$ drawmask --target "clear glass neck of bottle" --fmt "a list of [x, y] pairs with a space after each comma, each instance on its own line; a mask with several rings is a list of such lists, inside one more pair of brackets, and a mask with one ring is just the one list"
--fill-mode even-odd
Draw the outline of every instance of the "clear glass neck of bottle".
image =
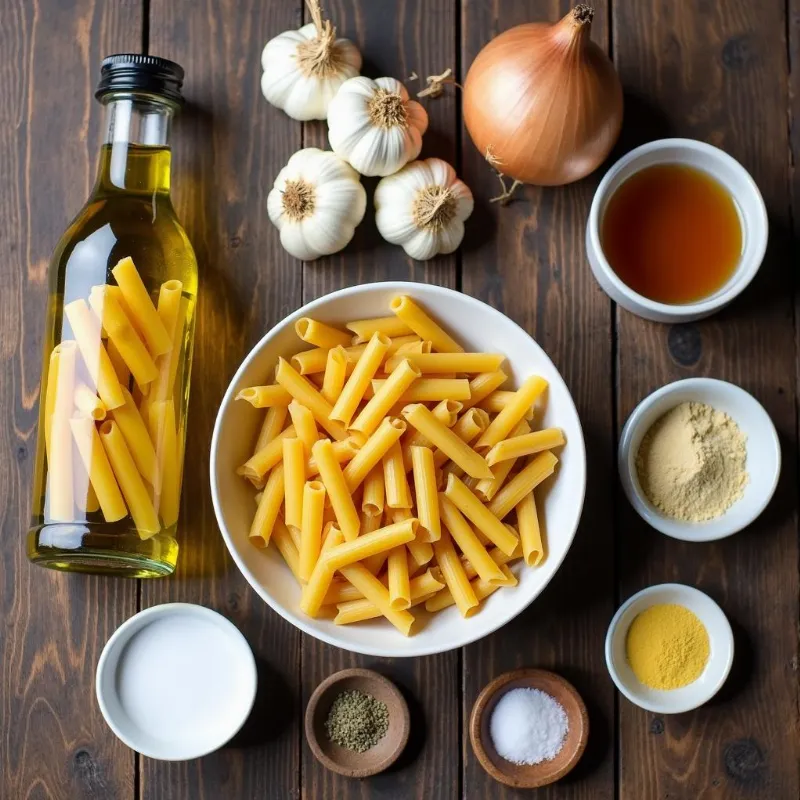
[[101, 149], [96, 192], [102, 194], [122, 192], [147, 194], [158, 193], [169, 193], [171, 152], [168, 143], [171, 119], [176, 107], [167, 100], [153, 95], [126, 92], [107, 95], [102, 101], [106, 107], [104, 144]]

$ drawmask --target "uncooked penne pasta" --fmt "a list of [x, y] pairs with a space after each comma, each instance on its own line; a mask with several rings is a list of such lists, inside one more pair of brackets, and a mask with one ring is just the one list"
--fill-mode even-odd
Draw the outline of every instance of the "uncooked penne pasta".
[[90, 483], [94, 491], [106, 522], [114, 522], [124, 518], [127, 514], [127, 508], [102, 442], [92, 419], [88, 417], [73, 417], [70, 421], [73, 437], [83, 464], [89, 476]]
[[311, 318], [303, 317], [295, 322], [295, 331], [302, 340], [317, 347], [328, 349], [340, 346], [347, 346], [351, 344], [351, 335]]
[[385, 501], [387, 506], [392, 509], [405, 508], [411, 508], [412, 502], [411, 493], [406, 474], [400, 442], [396, 442], [389, 449], [382, 460], [385, 489]]
[[491, 478], [492, 474], [484, 458], [458, 437], [454, 432], [441, 424], [423, 404], [414, 404], [404, 408], [403, 415], [407, 422], [414, 427], [442, 451], [469, 475], [478, 478]]
[[[445, 399], [461, 401], [470, 400], [470, 387], [468, 379], [421, 378], [421, 374], [412, 364], [411, 368], [416, 370], [418, 379], [409, 388], [393, 401], [407, 404], [417, 402], [437, 402]], [[380, 392], [386, 384], [387, 380], [372, 380], [372, 389], [374, 393]]]
[[[289, 568], [297, 581], [300, 582], [299, 571], [299, 552], [290, 535], [288, 530], [282, 520], [279, 517], [275, 522], [271, 538]], [[267, 546], [259, 536], [250, 540], [257, 546], [262, 547]]]
[[[488, 426], [490, 422], [487, 412], [481, 409], [473, 408], [463, 414], [452, 428], [452, 432], [460, 439], [467, 444], [471, 444]], [[449, 457], [445, 452], [439, 449], [434, 454], [434, 462], [435, 466], [440, 468], [448, 461]]]
[[151, 429], [142, 417], [129, 390], [123, 387], [122, 392], [124, 402], [112, 411], [111, 415], [123, 437], [139, 472], [152, 488], [160, 488], [158, 461]]
[[[443, 400], [436, 405], [431, 412], [436, 419], [448, 428], [452, 428], [458, 420], [458, 415], [462, 408], [462, 402], [450, 400]], [[411, 446], [426, 446], [434, 449], [435, 445], [418, 430], [410, 430], [402, 440], [403, 461], [406, 472], [410, 471], [412, 467], [411, 458]], [[402, 413], [404, 407], [400, 408], [398, 413]]]
[[158, 372], [154, 361], [133, 325], [112, 295], [107, 292], [108, 286], [96, 286], [91, 289], [89, 299], [90, 305], [101, 322], [102, 327], [108, 334], [109, 341], [113, 341], [120, 355], [136, 381], [140, 385], [148, 384], [156, 379]]
[[327, 438], [316, 441], [312, 449], [312, 454], [319, 468], [321, 479], [325, 487], [336, 517], [338, 525], [344, 535], [345, 540], [350, 542], [358, 537], [360, 528], [360, 519], [351, 494], [341, 468], [334, 454], [331, 442]]
[[434, 459], [432, 449], [425, 447], [412, 447], [412, 467], [415, 489], [417, 515], [420, 525], [418, 533], [418, 539], [425, 542], [433, 542], [438, 540], [441, 535], [438, 498], [434, 468]]
[[[474, 595], [479, 603], [503, 586], [515, 586], [518, 582], [515, 575], [504, 565], [500, 567], [504, 574], [506, 581], [502, 584], [490, 584], [477, 577], [470, 581], [470, 586]], [[456, 603], [449, 589], [445, 589], [439, 592], [425, 603], [426, 610], [430, 612], [438, 612]], [[471, 608], [469, 617], [478, 611], [479, 607]]]
[[305, 483], [302, 498], [302, 517], [300, 555], [300, 578], [303, 582], [309, 580], [320, 554], [321, 546], [322, 520], [326, 491], [324, 485], [319, 481], [309, 481]]
[[115, 420], [105, 420], [99, 428], [100, 438], [115, 476], [140, 537], [146, 540], [160, 531], [161, 527], [155, 510], [144, 482], [138, 470], [124, 438]]
[[235, 398], [237, 400], [245, 400], [255, 408], [266, 408], [274, 406], [288, 406], [292, 399], [291, 395], [282, 387], [278, 385], [267, 385], [265, 386], [257, 386], [244, 388], [238, 392]]
[[284, 519], [288, 528], [301, 528], [303, 513], [304, 493], [306, 470], [306, 452], [303, 442], [297, 438], [283, 438], [282, 443], [282, 453], [284, 469]]
[[344, 347], [338, 346], [328, 350], [321, 393], [325, 400], [331, 404], [335, 403], [341, 393], [343, 387], [347, 376], [347, 354]]
[[511, 553], [518, 545], [518, 539], [502, 523], [496, 514], [491, 511], [454, 475], [449, 474], [445, 494], [461, 512], [468, 519], [494, 544], [507, 553]]
[[101, 421], [106, 418], [107, 411], [105, 406], [95, 392], [84, 383], [78, 380], [75, 384], [74, 394], [75, 393], [74, 401], [77, 408], [83, 415], [95, 421]]
[[288, 410], [297, 438], [301, 440], [306, 450], [309, 455], [314, 444], [319, 438], [316, 422], [313, 415], [310, 410], [294, 399], [288, 404]]
[[505, 358], [502, 354], [480, 353], [450, 353], [437, 352], [428, 354], [407, 353], [395, 354], [386, 360], [386, 369], [390, 371], [394, 369], [401, 359], [406, 358], [424, 374], [461, 373], [479, 373], [495, 371], [499, 369]]
[[271, 471], [265, 487], [249, 532], [250, 540], [257, 538], [261, 540], [258, 546], [264, 546], [268, 545], [277, 519], [284, 496], [284, 469], [283, 464], [279, 463]]
[[[305, 376], [324, 372], [327, 362], [328, 350], [324, 348], [315, 348], [310, 350], [298, 352], [290, 358], [293, 366], [301, 374]], [[344, 348], [347, 359], [346, 372], [350, 374], [366, 348], [366, 342]], [[385, 357], [393, 355], [405, 344], [419, 341], [419, 336], [413, 335], [392, 338]]]
[[259, 450], [238, 469], [237, 473], [251, 479], [262, 480], [269, 470], [281, 461], [283, 451], [282, 438], [296, 438], [296, 432], [294, 426], [290, 425]]
[[476, 448], [480, 449], [484, 448], [488, 449], [507, 438], [514, 427], [524, 418], [526, 413], [535, 403], [537, 399], [547, 387], [547, 381], [538, 376], [530, 376], [515, 393], [515, 396], [496, 417], [478, 441]]
[[457, 508], [443, 492], [439, 497], [440, 511], [443, 524], [464, 555], [474, 567], [476, 572], [481, 578], [489, 583], [498, 583], [503, 579], [503, 575], [497, 563], [492, 559], [484, 546], [475, 534], [472, 528]]
[[[415, 539], [407, 543], [407, 547], [410, 555], [417, 567], [421, 567], [428, 563], [433, 559], [434, 553], [431, 543], [426, 541], [422, 541], [420, 537], [420, 532], [418, 527], [416, 534]], [[411, 513], [404, 509], [398, 511], [402, 513]], [[396, 518], [398, 522], [401, 520]]]
[[449, 533], [444, 531], [441, 538], [432, 544], [437, 564], [441, 570], [445, 582], [462, 616], [467, 617], [471, 616], [479, 602], [465, 573], [461, 562], [455, 551]]
[[407, 359], [403, 359], [395, 368], [387, 380], [381, 382], [377, 390], [349, 427], [366, 435], [373, 434], [394, 404], [398, 402], [415, 381], [422, 374]]
[[394, 418], [385, 418], [377, 429], [370, 437], [344, 469], [344, 475], [349, 491], [354, 492], [366, 478], [370, 471], [377, 466], [393, 446], [398, 443], [400, 438], [407, 428], [406, 424], [402, 419]]
[[153, 357], [167, 353], [172, 345], [172, 341], [132, 260], [130, 257], [121, 259], [113, 269], [112, 273], [123, 295], [126, 305], [132, 316], [135, 328], [143, 334], [149, 352]]
[[[360, 441], [352, 437], [342, 441], [332, 443], [334, 456], [339, 464], [345, 464], [351, 460], [359, 451], [362, 445]], [[319, 474], [319, 468], [312, 454], [306, 463], [306, 475], [309, 477]]]
[[543, 544], [536, 506], [533, 492], [529, 492], [516, 506], [517, 518], [523, 557], [527, 565], [531, 567], [536, 566], [543, 560], [544, 554]]
[[178, 463], [177, 435], [173, 400], [152, 402], [148, 407], [150, 435], [154, 445], [158, 464], [158, 487], [154, 487], [154, 495], [157, 499], [156, 508], [166, 529], [177, 522], [179, 511], [180, 489], [180, 471]]
[[284, 427], [286, 419], [288, 415], [288, 407], [275, 407], [268, 408], [264, 418], [254, 450], [254, 454], [262, 449], [280, 434]]
[[183, 284], [177, 280], [171, 280], [163, 283], [160, 288], [157, 311], [170, 337], [171, 346], [168, 352], [155, 358], [159, 374], [152, 386], [152, 399], [156, 401], [165, 400], [172, 396], [176, 377], [185, 330], [186, 316], [188, 312], [188, 300], [182, 296]]
[[48, 519], [55, 521], [71, 521], [74, 516], [73, 456], [72, 435], [69, 422], [73, 412], [75, 377], [78, 351], [73, 342], [65, 342], [57, 346], [58, 358], [50, 360], [50, 368], [57, 368], [57, 374], [51, 377], [55, 382], [53, 407], [50, 422], [50, 451], [48, 469]]
[[345, 327], [354, 333], [352, 344], [357, 344], [368, 341], [377, 332], [391, 338], [413, 334], [412, 330], [403, 320], [396, 316], [379, 318], [358, 320], [346, 323]]
[[454, 353], [463, 352], [463, 348], [448, 334], [418, 305], [409, 296], [398, 296], [391, 301], [390, 306], [393, 313], [404, 322], [423, 340], [431, 341], [434, 349], [441, 353]]
[[388, 579], [389, 601], [392, 608], [403, 610], [410, 607], [411, 601], [407, 551], [405, 546], [400, 545], [392, 549], [388, 555]]
[[[513, 458], [498, 463], [490, 467], [493, 474], [493, 478], [479, 481], [474, 488], [474, 492], [479, 498], [485, 502], [490, 502], [502, 486], [518, 460]], [[509, 439], [513, 438], [530, 432], [530, 426], [526, 420], [522, 420], [512, 431], [509, 435]]]
[[326, 401], [315, 387], [305, 379], [284, 359], [280, 357], [275, 377], [277, 383], [281, 384], [298, 402], [310, 410], [319, 425], [323, 428], [335, 439], [340, 441], [346, 439], [349, 435], [345, 426], [331, 418], [332, 405]]
[[415, 618], [406, 610], [401, 610], [392, 606], [389, 593], [386, 587], [361, 564], [351, 564], [340, 569], [345, 578], [363, 593], [365, 598], [371, 602], [381, 613], [384, 617], [402, 633], [408, 637]]
[[371, 517], [375, 517], [383, 514], [385, 499], [385, 494], [384, 473], [382, 464], [378, 464], [369, 472], [364, 482], [364, 491], [362, 499], [362, 512]]
[[[493, 414], [499, 413], [515, 398], [516, 392], [512, 390], [495, 390], [477, 405], [481, 408]], [[533, 407], [531, 406], [526, 412], [524, 418], [530, 420], [533, 416]]]
[[109, 410], [122, 405], [124, 401], [119, 380], [106, 350], [102, 342], [100, 332], [100, 324], [83, 299], [79, 299], [64, 305], [64, 313], [71, 327], [83, 361], [102, 401]]
[[549, 451], [545, 451], [536, 456], [498, 492], [488, 506], [490, 513], [499, 519], [503, 519], [519, 502], [537, 486], [554, 472], [558, 459]]
[[558, 428], [548, 428], [504, 440], [493, 446], [486, 456], [487, 463], [491, 466], [499, 462], [537, 453], [563, 445], [565, 441], [563, 431]]
[[491, 371], [493, 372], [482, 373], [477, 375], [470, 380], [470, 396], [469, 400], [464, 401], [464, 409], [466, 410], [477, 405], [501, 386], [508, 378], [507, 374], [502, 370]]
[[345, 385], [330, 414], [331, 418], [348, 426], [371, 381], [381, 364], [390, 345], [390, 339], [376, 332], [371, 338]]
[[[522, 557], [521, 546], [518, 546], [511, 555], [507, 555], [497, 547], [493, 547], [487, 551], [490, 558], [500, 567]], [[478, 576], [477, 571], [468, 558], [462, 554], [461, 558], [466, 574], [470, 580]]]

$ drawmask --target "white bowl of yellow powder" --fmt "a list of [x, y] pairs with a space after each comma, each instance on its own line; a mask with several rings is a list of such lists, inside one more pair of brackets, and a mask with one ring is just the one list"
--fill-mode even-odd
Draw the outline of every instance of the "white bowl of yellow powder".
[[629, 598], [617, 611], [609, 627], [605, 644], [606, 663], [612, 679], [621, 693], [638, 706], [654, 713], [682, 713], [696, 708], [710, 700], [722, 686], [727, 678], [733, 662], [734, 642], [731, 626], [719, 605], [707, 595], [693, 587], [672, 583], [648, 587]]
[[668, 384], [647, 397], [635, 409], [624, 426], [619, 446], [619, 473], [627, 497], [640, 516], [654, 528], [674, 538], [690, 541], [710, 541], [726, 537], [741, 530], [757, 518], [769, 502], [777, 485], [781, 463], [780, 445], [775, 427], [762, 405], [746, 391], [730, 383], [709, 378], [693, 378]]

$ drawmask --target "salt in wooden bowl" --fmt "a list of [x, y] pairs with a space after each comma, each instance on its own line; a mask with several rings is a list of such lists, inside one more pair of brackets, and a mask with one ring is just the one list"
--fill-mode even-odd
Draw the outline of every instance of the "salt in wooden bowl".
[[[561, 676], [548, 671], [536, 669], [520, 669], [503, 674], [489, 683], [480, 694], [474, 704], [470, 720], [470, 738], [474, 752], [482, 766], [491, 777], [508, 786], [516, 788], [536, 788], [550, 784], [562, 778], [573, 769], [583, 754], [588, 739], [589, 723], [585, 704], [575, 688]], [[496, 704], [507, 692], [518, 688], [539, 689], [552, 697], [563, 707], [568, 719], [568, 730], [563, 746], [554, 759], [531, 765], [520, 765], [502, 758], [495, 749], [490, 732], [490, 720]]]

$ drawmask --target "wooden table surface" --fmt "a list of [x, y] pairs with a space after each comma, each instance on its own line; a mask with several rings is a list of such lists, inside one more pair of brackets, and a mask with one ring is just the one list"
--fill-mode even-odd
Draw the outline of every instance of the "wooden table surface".
[[[590, 707], [590, 746], [575, 773], [537, 796], [573, 800], [688, 798], [790, 800], [800, 796], [798, 761], [797, 307], [795, 298], [800, 188], [793, 171], [800, 142], [800, 0], [598, 0], [593, 35], [612, 55], [626, 90], [626, 120], [615, 158], [643, 141], [666, 136], [691, 136], [725, 148], [754, 174], [771, 214], [770, 247], [756, 282], [729, 309], [702, 323], [670, 326], [647, 323], [617, 308], [592, 280], [582, 241], [588, 206], [602, 170], [573, 187], [526, 190], [505, 209], [489, 204], [497, 181], [464, 133], [457, 90], [426, 102], [431, 122], [422, 153], [447, 158], [475, 193], [476, 205], [461, 252], [423, 264], [412, 262], [375, 232], [372, 210], [345, 252], [312, 264], [299, 264], [282, 250], [266, 212], [266, 196], [278, 170], [300, 146], [327, 146], [324, 126], [296, 123], [265, 102], [259, 89], [261, 48], [268, 39], [305, 19], [299, 0], [0, 0], [0, 670], [0, 798], [234, 800], [255, 798], [470, 798], [522, 797], [490, 781], [473, 756], [464, 726], [479, 689], [500, 672], [525, 665], [552, 668], [573, 681]], [[550, 586], [525, 614], [492, 636], [461, 651], [414, 660], [385, 660], [348, 654], [301, 635], [257, 598], [228, 557], [214, 519], [207, 480], [209, 440], [218, 403], [240, 359], [265, 331], [304, 302], [343, 286], [386, 279], [425, 281], [455, 288], [486, 301], [524, 326], [553, 358], [573, 393], [584, 426], [589, 456], [589, 483], [583, 520], [568, 558]], [[199, 255], [201, 291], [177, 574], [172, 579], [140, 582], [54, 573], [28, 566], [24, 552], [35, 441], [47, 264], [55, 242], [90, 192], [102, 119], [93, 94], [103, 55], [143, 49], [183, 64], [189, 105], [174, 127], [176, 205]], [[688, 545], [649, 530], [627, 505], [616, 480], [615, 447], [622, 423], [640, 398], [666, 382], [698, 374], [727, 379], [748, 389], [765, 405], [782, 435], [783, 477], [774, 502], [751, 529], [720, 543]], [[257, 654], [262, 679], [257, 710], [233, 745], [197, 762], [167, 763], [137, 757], [106, 728], [95, 699], [93, 677], [100, 650], [114, 629], [139, 609], [174, 600], [206, 604], [239, 625]], [[698, 585], [721, 604], [735, 628], [736, 658], [733, 673], [717, 699], [695, 712], [665, 718], [641, 711], [616, 694], [603, 662], [605, 627], [619, 603], [640, 588], [666, 580]], [[367, 75], [424, 76], [451, 68], [461, 78], [484, 43], [513, 24], [562, 16], [570, 4], [548, 0], [336, 0], [326, 4], [341, 34], [358, 42]], [[412, 742], [395, 771], [363, 782], [343, 781], [320, 767], [303, 740], [301, 714], [313, 688], [333, 670], [367, 665], [390, 675], [409, 696], [414, 723]]]

